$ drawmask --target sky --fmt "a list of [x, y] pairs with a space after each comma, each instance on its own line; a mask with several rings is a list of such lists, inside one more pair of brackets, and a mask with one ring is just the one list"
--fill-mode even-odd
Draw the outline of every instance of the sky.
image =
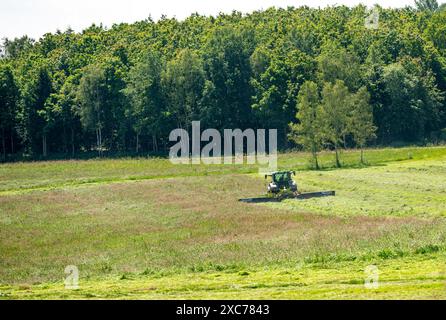
[[70, 27], [78, 33], [94, 23], [109, 27], [113, 24], [123, 22], [130, 23], [143, 20], [150, 16], [155, 20], [159, 19], [162, 14], [180, 19], [184, 18], [195, 12], [207, 15], [215, 15], [221, 12], [230, 13], [233, 9], [245, 13], [268, 8], [272, 6], [285, 8], [289, 6], [297, 7], [303, 5], [324, 7], [328, 5], [342, 4], [352, 6], [362, 3], [368, 6], [372, 6], [377, 3], [384, 7], [402, 7], [413, 4], [414, 0], [293, 0], [222, 0], [218, 1], [212, 0], [119, 0], [0, 0], [0, 39], [18, 37], [25, 35], [37, 39], [47, 32], [63, 31]]

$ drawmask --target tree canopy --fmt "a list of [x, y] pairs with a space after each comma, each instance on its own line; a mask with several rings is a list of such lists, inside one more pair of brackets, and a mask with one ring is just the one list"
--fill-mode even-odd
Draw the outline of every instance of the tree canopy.
[[[37, 158], [55, 154], [70, 156], [89, 151], [131, 153], [167, 151], [169, 131], [178, 127], [188, 129], [192, 120], [201, 120], [206, 128], [277, 128], [280, 148], [301, 147], [317, 150], [321, 144], [336, 149], [342, 145], [363, 147], [369, 143], [389, 144], [399, 142], [412, 143], [438, 140], [446, 125], [445, 101], [446, 79], [446, 10], [434, 0], [419, 0], [414, 6], [400, 9], [375, 8], [379, 15], [377, 28], [368, 28], [364, 21], [370, 13], [365, 6], [313, 8], [305, 7], [281, 9], [272, 8], [247, 14], [236, 12], [211, 17], [194, 14], [182, 21], [165, 17], [155, 22], [151, 18], [131, 24], [115, 24], [110, 29], [95, 24], [79, 33], [70, 29], [63, 32], [49, 33], [36, 41], [27, 37], [4, 40], [0, 56], [0, 116], [1, 152], [3, 159], [25, 156]], [[291, 133], [306, 131], [314, 125], [311, 112], [317, 104], [327, 140], [289, 138]], [[316, 96], [322, 100], [313, 103]]]

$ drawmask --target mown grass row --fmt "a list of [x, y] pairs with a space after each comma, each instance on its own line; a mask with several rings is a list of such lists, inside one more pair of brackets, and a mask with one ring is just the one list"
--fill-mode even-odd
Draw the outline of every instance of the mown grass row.
[[[213, 175], [242, 174], [258, 172], [258, 165], [180, 165], [172, 164], [168, 159], [156, 158], [141, 158], [139, 159], [106, 159], [38, 162], [29, 162], [5, 164], [0, 164], [0, 195], [37, 190], [45, 190], [53, 188], [99, 183], [122, 182], [134, 180], [161, 179], [171, 177], [187, 177]], [[369, 165], [377, 165], [395, 161], [423, 159], [434, 159], [446, 155], [446, 147], [431, 147], [427, 148], [413, 147], [407, 148], [371, 149], [366, 151], [366, 160]], [[278, 163], [279, 169], [307, 170], [311, 168], [309, 163], [310, 155], [302, 152], [280, 153]], [[359, 150], [350, 150], [342, 153], [342, 164], [344, 168], [354, 168], [363, 167], [359, 162]], [[335, 167], [333, 152], [322, 152], [320, 156], [320, 163], [323, 170], [334, 169]]]
[[304, 201], [288, 200], [278, 203], [270, 204], [271, 207], [301, 211], [307, 211], [327, 215], [350, 216], [350, 215], [389, 216], [446, 217], [446, 156], [433, 160], [414, 160], [402, 163], [390, 163], [384, 166], [355, 169], [336, 170], [321, 172], [310, 171], [300, 172], [296, 178], [302, 191], [334, 190], [338, 192], [335, 197], [309, 199]]
[[430, 254], [425, 256], [402, 258], [387, 260], [377, 259], [367, 262], [352, 262], [321, 264], [299, 264], [292, 267], [277, 266], [273, 267], [253, 268], [241, 270], [212, 271], [196, 273], [159, 274], [155, 273], [128, 274], [100, 279], [83, 279], [81, 273], [78, 289], [67, 289], [62, 281], [37, 285], [0, 286], [0, 299], [235, 299], [307, 299], [446, 299], [446, 271], [444, 254]]

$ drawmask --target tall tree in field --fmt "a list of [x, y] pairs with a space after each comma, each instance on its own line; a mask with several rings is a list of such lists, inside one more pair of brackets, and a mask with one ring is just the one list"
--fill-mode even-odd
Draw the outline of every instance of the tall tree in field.
[[172, 116], [178, 127], [187, 129], [191, 121], [200, 119], [200, 102], [202, 97], [205, 79], [203, 66], [203, 62], [196, 53], [189, 49], [182, 49], [174, 59], [167, 64], [167, 67], [162, 77], [163, 90], [166, 94], [167, 98], [168, 111]]
[[14, 153], [14, 134], [16, 122], [16, 116], [19, 94], [13, 75], [9, 67], [7, 66], [0, 65], [0, 132], [2, 139], [1, 144], [3, 159], [6, 160], [7, 146], [6, 139], [10, 140], [10, 149], [11, 153]]
[[317, 170], [319, 169], [318, 157], [317, 156], [322, 146], [322, 137], [319, 116], [319, 96], [317, 84], [308, 80], [302, 86], [298, 95], [298, 111], [296, 115], [298, 122], [297, 124], [291, 123], [290, 128], [291, 132], [288, 137], [295, 142], [303, 146], [307, 150], [311, 152], [314, 165]]
[[340, 167], [341, 165], [339, 157], [339, 150], [345, 136], [349, 132], [348, 113], [350, 94], [348, 89], [342, 80], [337, 80], [334, 84], [330, 83], [325, 83], [322, 93], [322, 100], [320, 112], [321, 129], [323, 133], [324, 140], [328, 143], [332, 145], [335, 151], [335, 156], [336, 166]]
[[133, 124], [133, 128], [136, 134], [136, 152], [139, 152], [140, 144], [140, 137], [143, 135], [152, 138], [152, 147], [155, 152], [157, 148], [157, 136], [161, 131], [161, 125], [163, 114], [163, 106], [164, 104], [161, 83], [161, 75], [163, 67], [163, 63], [160, 55], [153, 51], [148, 51], [142, 58], [130, 71], [126, 82], [127, 85], [124, 91], [129, 100], [130, 104], [127, 116], [131, 117]]
[[107, 105], [107, 97], [105, 69], [98, 65], [90, 65], [85, 71], [83, 76], [80, 81], [77, 98], [80, 104], [80, 111], [81, 121], [84, 128], [94, 130], [96, 134], [96, 145], [100, 156], [102, 155], [103, 143], [103, 129], [105, 124], [104, 122], [107, 117], [106, 113], [110, 111]]
[[352, 95], [351, 105], [351, 109], [349, 117], [349, 130], [352, 135], [354, 140], [361, 150], [361, 154], [360, 159], [361, 163], [364, 164], [364, 158], [363, 151], [364, 147], [368, 141], [376, 137], [375, 133], [376, 129], [373, 123], [373, 112], [371, 104], [369, 103], [370, 99], [370, 95], [365, 87], [361, 87], [358, 92]]

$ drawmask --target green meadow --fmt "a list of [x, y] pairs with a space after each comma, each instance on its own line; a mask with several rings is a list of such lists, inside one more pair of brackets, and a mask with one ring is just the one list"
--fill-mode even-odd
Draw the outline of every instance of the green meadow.
[[[264, 195], [266, 183], [255, 165], [175, 165], [163, 158], [107, 159], [11, 163], [0, 165], [0, 299], [320, 299], [446, 299], [446, 147], [370, 149], [365, 152], [367, 165], [359, 165], [359, 151], [352, 150], [342, 153], [342, 168], [335, 169], [333, 153], [325, 152], [320, 155], [322, 170], [316, 171], [309, 169], [309, 154], [292, 152], [279, 154], [279, 168], [296, 170], [296, 180], [301, 191], [335, 190], [337, 196], [304, 200], [288, 200], [278, 203], [250, 204], [238, 202], [239, 198]], [[79, 271], [79, 289], [65, 289], [65, 266], [75, 265]], [[366, 287], [368, 266], [376, 266], [378, 274], [377, 287]]]

